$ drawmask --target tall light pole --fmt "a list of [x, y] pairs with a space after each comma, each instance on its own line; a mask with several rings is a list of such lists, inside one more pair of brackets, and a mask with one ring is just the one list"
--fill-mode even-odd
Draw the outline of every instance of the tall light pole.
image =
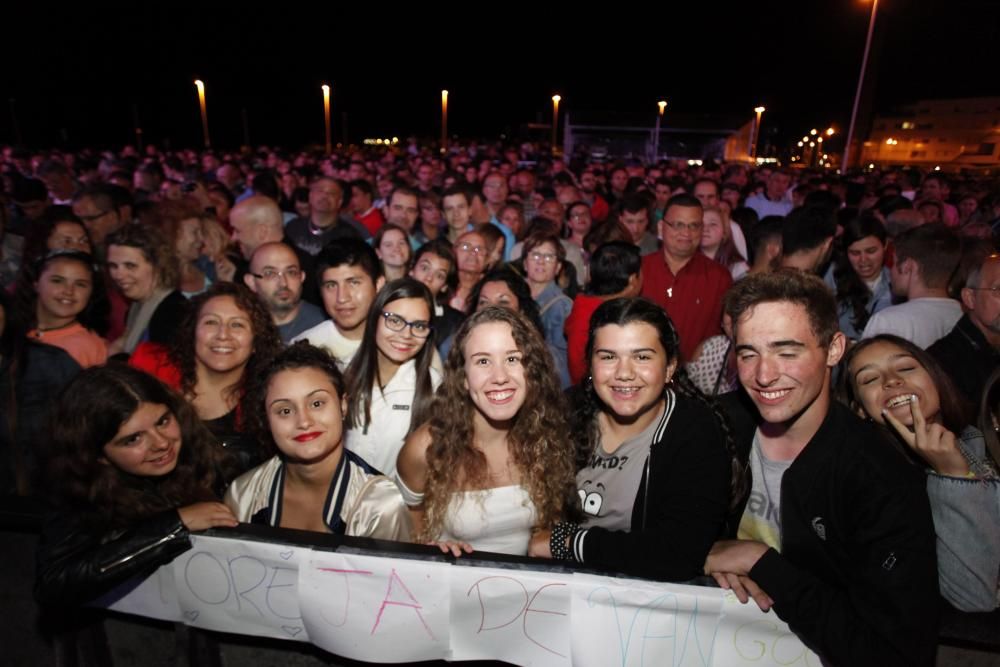
[[854, 134], [856, 121], [870, 50], [876, 17], [877, 11], [878, 0], [873, 0], [872, 5], [868, 30], [858, 82], [845, 145], [841, 168], [841, 173], [846, 173], [849, 166], [850, 153]]
[[442, 116], [441, 129], [441, 152], [444, 153], [447, 151], [447, 131], [447, 117], [448, 95], [448, 90], [441, 90], [441, 112]]
[[750, 156], [752, 160], [756, 160], [758, 143], [760, 131], [762, 115], [766, 109], [764, 106], [758, 106], [754, 108], [756, 116], [752, 134], [752, 140]]
[[653, 157], [654, 163], [658, 160], [661, 123], [661, 119], [664, 114], [667, 103], [664, 99], [657, 102], [659, 111], [656, 119], [654, 143], [654, 153]]
[[330, 108], [330, 86], [324, 83], [321, 87], [323, 94], [324, 113], [325, 133], [325, 146], [326, 154], [330, 155], [332, 151], [331, 113]]
[[551, 134], [552, 154], [556, 155], [558, 151], [557, 140], [558, 110], [559, 103], [561, 100], [561, 96], [557, 94], [552, 96], [553, 112], [551, 130]]
[[203, 83], [200, 79], [193, 82], [197, 86], [200, 107], [204, 144], [205, 148], [210, 148], [210, 141], [208, 125], [204, 82]]

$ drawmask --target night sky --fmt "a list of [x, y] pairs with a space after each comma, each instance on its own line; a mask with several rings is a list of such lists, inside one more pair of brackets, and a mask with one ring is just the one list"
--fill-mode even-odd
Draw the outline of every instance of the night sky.
[[[200, 145], [200, 124], [194, 78], [205, 80], [213, 145], [237, 147], [242, 139], [241, 109], [246, 109], [252, 142], [296, 147], [323, 139], [321, 83], [332, 82], [335, 138], [343, 138], [342, 113], [347, 112], [349, 140], [370, 136], [438, 135], [441, 88], [449, 88], [449, 129], [462, 137], [493, 137], [516, 132], [524, 123], [548, 120], [553, 92], [563, 95], [562, 109], [646, 110], [654, 117], [656, 99], [665, 96], [675, 112], [743, 114], [749, 119], [756, 104], [766, 104], [764, 135], [780, 141], [831, 123], [846, 129], [863, 49], [870, 5], [859, 0], [768, 0], [749, 3], [703, 2], [700, 9], [681, 9], [669, 2], [656, 14], [635, 11], [585, 10], [582, 5], [527, 11], [522, 3], [423, 4], [417, 13], [362, 15], [343, 10], [345, 3], [328, 3], [329, 9], [284, 9], [285, 3], [271, 3], [272, 14], [232, 6], [187, 8], [173, 4], [98, 10], [82, 4], [70, 10], [5, 9], [1, 86], [5, 104], [0, 116], [0, 144], [13, 141], [11, 98], [24, 143], [33, 147], [119, 146], [132, 140], [133, 106], [149, 143], [169, 140], [174, 147]], [[1000, 95], [1000, 0], [881, 0], [871, 67], [876, 109], [924, 97]]]

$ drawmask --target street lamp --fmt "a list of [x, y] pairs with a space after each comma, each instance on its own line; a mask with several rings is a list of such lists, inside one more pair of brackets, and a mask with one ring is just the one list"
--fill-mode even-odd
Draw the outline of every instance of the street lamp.
[[448, 94], [448, 90], [441, 90], [441, 110], [442, 115], [441, 132], [441, 152], [444, 153], [447, 151], [447, 114]]
[[845, 145], [841, 171], [845, 174], [849, 166], [850, 152], [856, 123], [856, 119], [864, 82], [865, 74], [869, 56], [875, 22], [877, 11], [878, 0], [873, 0], [869, 24], [860, 72], [847, 135]]
[[558, 107], [561, 100], [561, 96], [557, 94], [552, 96], [553, 109], [551, 137], [552, 151], [553, 155], [557, 155], [557, 135], [558, 113]]
[[207, 115], [205, 92], [205, 87], [203, 82], [199, 79], [194, 81], [198, 91], [204, 143], [205, 148], [210, 148], [210, 142]]
[[658, 161], [661, 120], [668, 102], [664, 100], [657, 101], [659, 112], [656, 118], [654, 144], [654, 153], [653, 157], [654, 163], [657, 159]]
[[754, 108], [756, 116], [755, 117], [755, 122], [752, 135], [753, 135], [751, 154], [751, 159], [755, 161], [757, 152], [757, 147], [760, 131], [761, 120], [763, 112], [766, 110], [764, 106], [758, 106]]
[[325, 84], [321, 86], [323, 94], [324, 108], [325, 136], [325, 148], [328, 155], [332, 153], [331, 119], [330, 114], [330, 86]]

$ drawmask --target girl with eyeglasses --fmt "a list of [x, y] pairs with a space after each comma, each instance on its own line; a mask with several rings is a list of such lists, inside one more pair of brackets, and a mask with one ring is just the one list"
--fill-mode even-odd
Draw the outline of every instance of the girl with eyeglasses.
[[378, 293], [369, 312], [362, 344], [346, 372], [347, 404], [345, 444], [347, 448], [388, 476], [394, 478], [396, 474], [396, 458], [409, 432], [428, 418], [428, 411], [434, 392], [441, 382], [441, 375], [432, 366], [435, 349], [433, 343], [429, 344], [433, 312], [433, 298], [426, 286], [413, 278], [406, 277], [389, 282]]

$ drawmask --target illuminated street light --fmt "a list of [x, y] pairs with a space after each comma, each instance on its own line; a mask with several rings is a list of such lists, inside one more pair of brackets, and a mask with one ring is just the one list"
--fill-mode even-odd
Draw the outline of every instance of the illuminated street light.
[[440, 149], [442, 153], [447, 152], [447, 114], [448, 90], [441, 90], [441, 102], [442, 116]]
[[829, 136], [833, 136], [835, 133], [834, 127], [830, 127], [826, 130], [826, 134], [829, 138]]
[[817, 131], [814, 127], [813, 129], [811, 129], [809, 134], [812, 136], [813, 136], [817, 135]]
[[558, 107], [561, 100], [561, 96], [557, 94], [552, 96], [553, 109], [552, 124], [552, 138], [551, 136], [552, 151], [553, 155], [557, 154], [557, 136], [558, 114]]
[[756, 106], [754, 109], [756, 115], [753, 130], [753, 137], [751, 155], [751, 159], [756, 159], [757, 147], [759, 138], [762, 114], [766, 110], [764, 106]]
[[207, 117], [207, 113], [204, 82], [199, 79], [194, 81], [198, 91], [203, 133], [203, 137], [205, 148], [210, 148], [210, 141]]
[[656, 118], [653, 155], [654, 162], [658, 159], [659, 153], [660, 130], [661, 126], [661, 119], [667, 106], [667, 101], [661, 99], [657, 104], [659, 112]]
[[332, 153], [331, 117], [330, 116], [330, 86], [325, 84], [321, 86], [323, 94], [324, 108], [325, 138], [325, 148], [328, 155]]

